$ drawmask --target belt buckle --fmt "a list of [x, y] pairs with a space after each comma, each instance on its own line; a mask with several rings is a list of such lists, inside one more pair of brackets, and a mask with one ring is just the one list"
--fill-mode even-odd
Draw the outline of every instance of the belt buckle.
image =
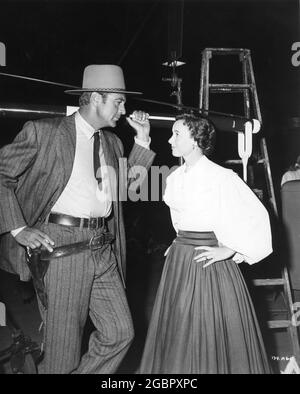
[[104, 245], [105, 238], [105, 234], [104, 233], [100, 233], [102, 234], [95, 235], [90, 239], [89, 246], [92, 251], [94, 251], [100, 248]]

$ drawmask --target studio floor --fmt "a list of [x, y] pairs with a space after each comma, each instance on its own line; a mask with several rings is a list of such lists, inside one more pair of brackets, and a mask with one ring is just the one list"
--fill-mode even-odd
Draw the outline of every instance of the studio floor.
[[[146, 271], [142, 266], [134, 268], [128, 276], [128, 298], [131, 309], [135, 327], [135, 340], [118, 370], [118, 374], [133, 374], [138, 367], [153, 303], [163, 264], [160, 249], [151, 255], [151, 261]], [[7, 317], [14, 326], [19, 328], [34, 342], [41, 344], [41, 334], [39, 330], [41, 322], [36, 299], [31, 283], [20, 282], [16, 276], [0, 270], [0, 301], [6, 305]], [[265, 322], [265, 318], [271, 309], [276, 314], [278, 319], [282, 319], [282, 314], [285, 307], [285, 301], [283, 295], [273, 289], [263, 293], [257, 290], [254, 294], [254, 302], [262, 329], [267, 352], [275, 374], [281, 374], [285, 369], [293, 355], [293, 350], [289, 336], [285, 329], [277, 330], [263, 329]], [[8, 327], [0, 327], [0, 351], [10, 346], [12, 342], [11, 331]], [[83, 351], [87, 348], [89, 332], [93, 329], [92, 325], [88, 320], [83, 343]], [[0, 367], [0, 374], [6, 374], [12, 373], [9, 362], [1, 362]], [[262, 304], [268, 308], [266, 312], [261, 308]]]

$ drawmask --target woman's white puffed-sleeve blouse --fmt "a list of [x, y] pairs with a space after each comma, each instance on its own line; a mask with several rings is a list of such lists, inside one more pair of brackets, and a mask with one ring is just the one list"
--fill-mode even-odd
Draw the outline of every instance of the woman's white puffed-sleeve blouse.
[[194, 231], [214, 231], [219, 243], [243, 255], [246, 263], [253, 264], [268, 256], [272, 251], [272, 241], [270, 224], [268, 212], [257, 197], [238, 175], [231, 170], [224, 168], [209, 160], [206, 156], [202, 156], [195, 165], [187, 171], [185, 164], [176, 169], [172, 174], [168, 176], [164, 196], [164, 200], [170, 208], [171, 216], [175, 230]]

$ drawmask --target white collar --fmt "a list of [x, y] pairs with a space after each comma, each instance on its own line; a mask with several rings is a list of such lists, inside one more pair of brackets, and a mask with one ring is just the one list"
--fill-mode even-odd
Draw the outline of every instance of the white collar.
[[88, 139], [91, 139], [93, 136], [95, 132], [95, 129], [83, 118], [79, 112], [78, 110], [75, 114], [75, 120], [76, 124], [85, 135]]
[[192, 166], [187, 169], [186, 163], [185, 162], [182, 166], [182, 173], [188, 174], [192, 172], [196, 169], [202, 168], [204, 167], [208, 160], [206, 156], [204, 155], [202, 155]]

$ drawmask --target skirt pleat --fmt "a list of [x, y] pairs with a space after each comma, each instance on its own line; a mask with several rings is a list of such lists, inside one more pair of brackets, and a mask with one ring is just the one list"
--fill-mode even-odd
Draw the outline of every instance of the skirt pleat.
[[167, 256], [162, 274], [153, 309], [139, 373], [152, 374], [158, 373], [163, 374], [262, 374], [271, 373], [257, 319], [249, 293], [239, 268], [237, 264], [231, 260], [224, 260], [203, 268], [204, 262], [197, 263], [193, 259], [199, 252], [194, 246], [213, 246], [218, 244], [213, 232], [201, 233], [181, 231], [173, 243]]

